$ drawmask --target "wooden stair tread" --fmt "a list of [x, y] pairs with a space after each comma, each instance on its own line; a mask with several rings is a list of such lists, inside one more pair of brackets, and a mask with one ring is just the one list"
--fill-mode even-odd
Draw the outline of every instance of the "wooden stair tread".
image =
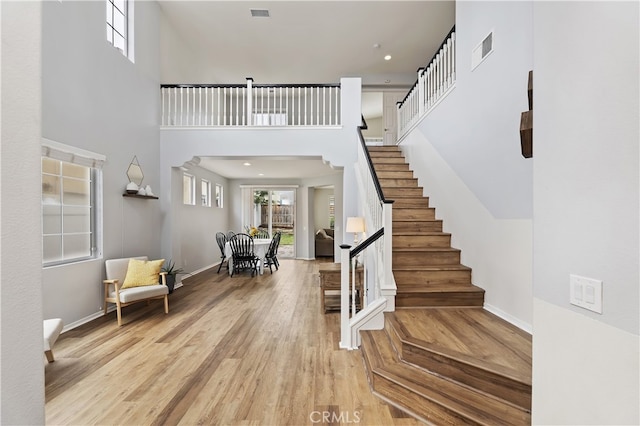
[[454, 358], [460, 362], [507, 377], [531, 387], [531, 336], [518, 328], [483, 309], [453, 308], [448, 309], [427, 308], [411, 310], [398, 310], [387, 317], [401, 339], [417, 347], [440, 354], [449, 358]]
[[402, 266], [393, 266], [393, 271], [464, 271], [470, 271], [470, 268], [462, 264], [446, 264], [444, 265], [439, 265], [435, 266], [431, 265]]
[[398, 286], [397, 293], [432, 293], [455, 292], [466, 292], [470, 293], [483, 292], [485, 291], [481, 288], [470, 284], [457, 284], [440, 283], [436, 284], [432, 284], [428, 286], [417, 287], [413, 286]]
[[[503, 401], [491, 397], [485, 394], [433, 374], [418, 367], [402, 363], [394, 349], [385, 330], [362, 332], [363, 353], [365, 351], [365, 361], [370, 369], [370, 373], [395, 384], [410, 395], [397, 395], [383, 394], [386, 398], [412, 399], [416, 402], [417, 397], [442, 408], [442, 412], [438, 412], [429, 404], [411, 404], [410, 409], [428, 422], [457, 424], [461, 421], [476, 424], [488, 425], [501, 424], [527, 424], [531, 421], [529, 413]], [[374, 391], [379, 392], [376, 388], [374, 379]]]
[[417, 252], [421, 253], [450, 252], [460, 252], [460, 249], [449, 247], [407, 247], [409, 248], [401, 247], [394, 247], [393, 250], [395, 252]]

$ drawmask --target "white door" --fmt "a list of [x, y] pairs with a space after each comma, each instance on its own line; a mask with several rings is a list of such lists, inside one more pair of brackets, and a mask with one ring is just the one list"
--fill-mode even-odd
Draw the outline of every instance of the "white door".
[[385, 91], [383, 94], [383, 112], [384, 134], [383, 145], [395, 145], [397, 140], [397, 102], [402, 101], [406, 93], [402, 92]]

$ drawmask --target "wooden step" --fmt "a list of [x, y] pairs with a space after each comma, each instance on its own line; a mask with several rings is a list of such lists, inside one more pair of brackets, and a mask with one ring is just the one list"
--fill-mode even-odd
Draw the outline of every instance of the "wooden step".
[[372, 159], [376, 158], [387, 157], [400, 157], [404, 158], [402, 153], [398, 150], [386, 150], [382, 151], [374, 150], [369, 150], [369, 154]]
[[409, 165], [406, 163], [375, 163], [374, 161], [374, 169], [376, 173], [380, 171], [410, 171]]
[[392, 248], [401, 248], [438, 247], [450, 247], [451, 235], [450, 233], [437, 232], [417, 233], [399, 233], [394, 231], [392, 241]]
[[395, 200], [402, 197], [423, 197], [423, 188], [418, 186], [419, 187], [412, 187], [408, 188], [392, 187], [384, 188], [383, 191], [385, 198], [393, 199]]
[[404, 157], [400, 156], [396, 156], [384, 155], [386, 156], [374, 157], [371, 158], [374, 165], [374, 166], [380, 164], [406, 164]]
[[431, 208], [392, 208], [392, 221], [409, 221], [413, 222], [418, 221], [435, 220], [435, 209]]
[[404, 221], [397, 221], [393, 220], [392, 223], [393, 234], [400, 233], [406, 233], [441, 232], [442, 230], [442, 220], [434, 220], [414, 221], [410, 222]]
[[377, 174], [378, 179], [413, 179], [413, 173], [411, 170], [393, 171], [386, 171], [382, 170], [380, 171], [376, 171], [376, 176]]
[[401, 360], [504, 400], [526, 411], [531, 411], [531, 336], [509, 323], [483, 309], [419, 309], [415, 310], [400, 310], [386, 315], [385, 327], [395, 345]]
[[410, 267], [401, 267], [393, 264], [393, 272], [395, 281], [398, 288], [420, 288], [445, 284], [452, 284], [471, 285], [472, 270], [468, 267], [460, 264], [450, 265], [428, 266], [422, 265]]
[[449, 307], [482, 307], [484, 304], [484, 290], [476, 286], [465, 284], [439, 284], [426, 287], [404, 287], [398, 286], [395, 298], [395, 303], [397, 308], [426, 308]]
[[423, 208], [429, 208], [429, 198], [423, 196], [421, 197], [402, 197], [394, 198], [393, 209], [400, 208], [414, 208], [418, 207]]
[[447, 425], [496, 425], [500, 424], [519, 425], [530, 424], [531, 419], [528, 413], [505, 402], [436, 375], [420, 368], [403, 363], [398, 356], [386, 330], [361, 331], [363, 357], [372, 391], [393, 404], [428, 424]]
[[453, 265], [460, 263], [460, 250], [458, 249], [447, 247], [425, 248], [421, 248], [404, 249], [398, 248], [392, 250], [392, 261], [394, 267], [418, 266]]
[[380, 185], [383, 189], [387, 188], [408, 187], [418, 187], [418, 180], [414, 178], [405, 179], [403, 178], [389, 178], [391, 179], [383, 178], [379, 178]]
[[378, 146], [371, 145], [373, 146], [368, 146], [368, 150], [370, 153], [373, 152], [400, 152], [400, 148], [396, 145], [376, 145]]

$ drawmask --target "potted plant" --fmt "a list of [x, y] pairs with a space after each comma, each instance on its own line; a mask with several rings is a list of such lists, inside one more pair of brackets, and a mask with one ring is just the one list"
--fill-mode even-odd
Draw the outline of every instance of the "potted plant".
[[176, 279], [176, 275], [185, 271], [181, 268], [176, 268], [175, 263], [170, 259], [166, 262], [161, 269], [161, 272], [167, 272], [166, 279], [166, 283], [169, 290], [169, 295], [173, 292], [175, 284]]

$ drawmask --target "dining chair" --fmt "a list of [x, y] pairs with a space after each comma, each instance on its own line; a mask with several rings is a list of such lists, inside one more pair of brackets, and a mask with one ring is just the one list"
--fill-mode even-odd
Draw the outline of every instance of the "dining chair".
[[273, 264], [276, 268], [277, 271], [279, 268], [279, 262], [277, 258], [277, 253], [280, 241], [281, 236], [281, 232], [277, 231], [274, 235], [272, 239], [268, 250], [265, 256], [265, 266], [268, 265], [271, 273], [272, 273], [272, 266]]
[[267, 239], [270, 238], [268, 231], [269, 230], [267, 230], [263, 228], [258, 228], [258, 231], [256, 235], [255, 234], [255, 238]]
[[232, 239], [230, 238], [232, 237], [237, 233], [233, 232], [235, 231], [229, 230], [226, 235], [227, 239], [228, 240]]
[[[219, 273], [222, 266], [226, 259], [225, 248], [225, 247], [227, 240], [227, 236], [222, 232], [217, 232], [216, 235], [216, 240], [221, 253], [221, 261], [217, 273]], [[227, 262], [227, 269], [229, 268], [228, 261]]]
[[237, 271], [250, 269], [253, 277], [254, 273], [258, 275], [258, 263], [260, 259], [255, 255], [253, 237], [247, 234], [239, 233], [229, 239], [229, 242], [232, 253], [232, 269], [231, 274], [232, 278]]

